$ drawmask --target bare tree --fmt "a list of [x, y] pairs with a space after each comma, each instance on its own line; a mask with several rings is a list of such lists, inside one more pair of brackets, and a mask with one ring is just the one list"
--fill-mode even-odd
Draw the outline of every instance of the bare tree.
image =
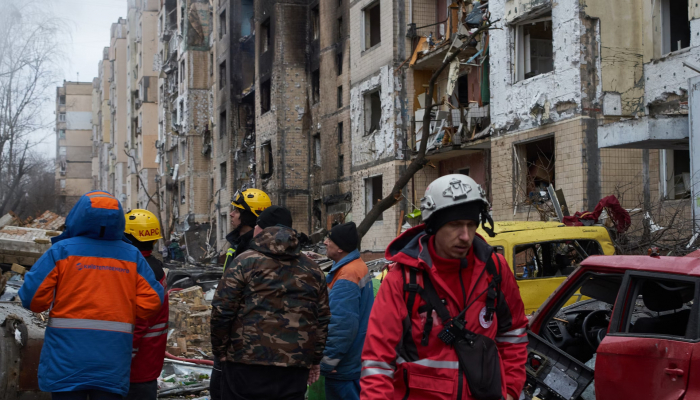
[[159, 217], [157, 219], [159, 223], [160, 231], [162, 236], [166, 237], [160, 217], [161, 213], [161, 208], [160, 185], [158, 179], [156, 182], [156, 187], [153, 195], [148, 193], [148, 187], [145, 183], [141, 175], [142, 170], [138, 170], [138, 163], [136, 157], [130, 152], [124, 149], [124, 152], [130, 159], [137, 176], [140, 186], [144, 188], [144, 192], [148, 199], [148, 203], [144, 206], [144, 210], [148, 208], [149, 204], [153, 203], [156, 208], [156, 213]]
[[43, 165], [46, 161], [34, 154], [34, 147], [45, 138], [37, 138], [37, 134], [45, 131], [53, 121], [44, 117], [45, 106], [51, 99], [52, 92], [48, 89], [54, 84], [56, 75], [54, 68], [60, 56], [58, 37], [61, 25], [60, 21], [49, 16], [44, 10], [45, 4], [39, 1], [0, 0], [0, 215], [18, 206], [24, 197], [28, 176]]
[[373, 206], [373, 207], [358, 226], [358, 233], [361, 239], [366, 234], [377, 219], [382, 213], [400, 201], [403, 189], [415, 174], [423, 168], [430, 161], [425, 158], [427, 147], [428, 138], [430, 134], [430, 118], [432, 109], [439, 106], [443, 105], [443, 103], [433, 104], [433, 99], [435, 84], [440, 76], [445, 70], [463, 51], [469, 47], [473, 39], [478, 35], [489, 30], [499, 20], [493, 21], [483, 21], [483, 25], [469, 35], [466, 39], [462, 40], [463, 44], [459, 47], [450, 49], [451, 53], [448, 55], [439, 68], [434, 71], [428, 84], [428, 89], [425, 98], [425, 112], [422, 124], [422, 132], [419, 150], [415, 157], [396, 181], [390, 193]]

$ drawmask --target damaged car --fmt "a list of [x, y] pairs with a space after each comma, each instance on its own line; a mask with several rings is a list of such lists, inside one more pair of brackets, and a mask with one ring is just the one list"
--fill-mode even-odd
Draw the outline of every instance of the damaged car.
[[624, 256], [591, 256], [581, 263], [539, 309], [530, 321], [528, 335], [527, 381], [520, 398], [547, 400], [561, 399], [574, 400], [652, 399], [659, 400], [694, 399], [700, 397], [700, 311], [696, 300], [700, 294], [700, 259], [695, 257]]

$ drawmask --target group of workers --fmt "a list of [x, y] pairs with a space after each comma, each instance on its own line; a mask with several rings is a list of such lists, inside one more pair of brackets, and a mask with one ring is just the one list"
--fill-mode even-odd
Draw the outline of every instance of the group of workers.
[[[375, 300], [371, 273], [360, 256], [358, 230], [352, 221], [333, 226], [324, 242], [333, 265], [327, 274], [301, 251], [300, 235], [294, 230], [291, 211], [272, 204], [269, 196], [258, 188], [235, 193], [230, 214], [233, 230], [226, 238], [231, 245], [226, 254], [223, 274], [212, 301], [211, 340], [214, 359], [210, 392], [211, 400], [247, 399], [304, 399], [308, 387], [324, 375], [326, 399], [438, 399], [517, 400], [524, 384], [527, 339], [525, 310], [508, 263], [475, 231], [481, 222], [490, 234], [493, 226], [484, 192], [470, 177], [455, 174], [440, 177], [429, 185], [420, 205], [424, 222], [400, 235], [386, 249], [386, 258], [393, 263], [385, 275]], [[65, 230], [26, 275], [20, 295], [23, 305], [35, 312], [51, 310], [38, 372], [40, 388], [57, 400], [156, 399], [168, 329], [168, 305], [164, 266], [151, 255], [154, 241], [161, 238], [158, 219], [147, 210], [134, 210], [124, 215], [120, 203], [107, 192], [97, 191], [83, 195], [67, 217]]]

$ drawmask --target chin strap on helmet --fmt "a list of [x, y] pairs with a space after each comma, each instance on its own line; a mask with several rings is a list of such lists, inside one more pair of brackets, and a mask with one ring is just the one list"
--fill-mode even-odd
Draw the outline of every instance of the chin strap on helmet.
[[[488, 211], [488, 207], [484, 206], [481, 210], [481, 218], [483, 230], [490, 236], [488, 237], [495, 237], [496, 233], [494, 231], [494, 225], [495, 227], [493, 220]], [[490, 226], [487, 226], [487, 221]]]

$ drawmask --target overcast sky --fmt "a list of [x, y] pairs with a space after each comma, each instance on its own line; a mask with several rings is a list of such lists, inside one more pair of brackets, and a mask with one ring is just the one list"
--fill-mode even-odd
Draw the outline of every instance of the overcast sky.
[[[91, 82], [98, 72], [98, 63], [101, 59], [103, 48], [109, 46], [111, 24], [117, 21], [119, 17], [127, 17], [127, 0], [51, 0], [54, 14], [65, 21], [69, 29], [65, 34], [66, 52], [64, 65], [58, 66], [62, 77], [61, 81], [57, 82], [57, 86], [62, 85], [62, 80]], [[51, 157], [55, 157], [55, 137], [53, 136], [43, 142], [41, 150]], [[47, 106], [47, 112], [54, 118], [55, 105], [53, 103]]]

